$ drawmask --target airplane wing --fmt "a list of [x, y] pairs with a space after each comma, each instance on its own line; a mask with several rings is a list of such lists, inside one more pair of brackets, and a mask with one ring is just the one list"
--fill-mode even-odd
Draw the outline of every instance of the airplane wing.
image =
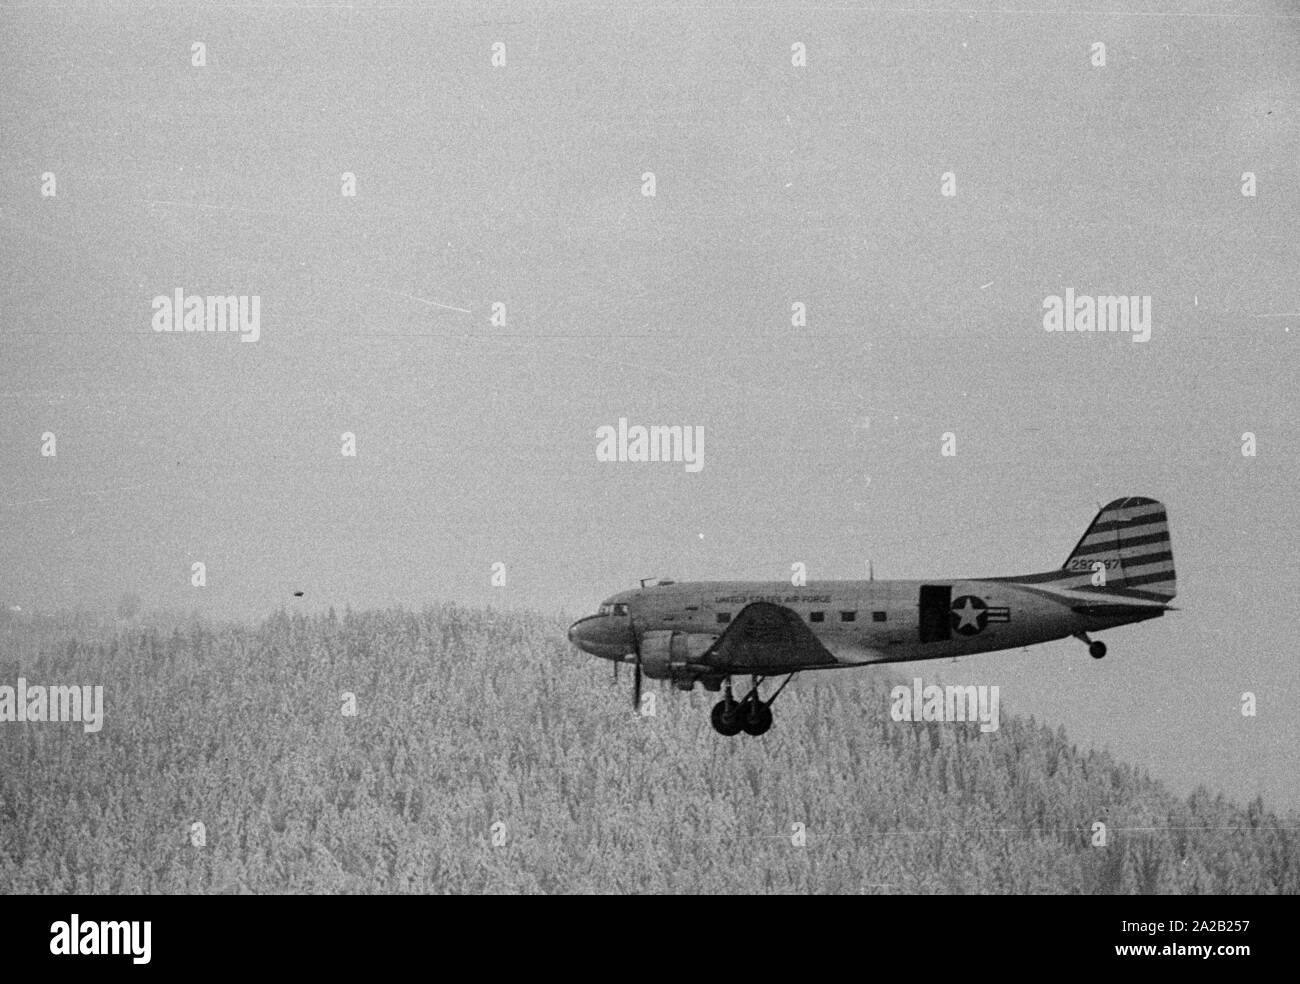
[[802, 669], [836, 666], [840, 664], [808, 627], [796, 612], [784, 606], [768, 602], [753, 602], [742, 609], [715, 643], [697, 660], [715, 668], [734, 672], [763, 674], [786, 673]]

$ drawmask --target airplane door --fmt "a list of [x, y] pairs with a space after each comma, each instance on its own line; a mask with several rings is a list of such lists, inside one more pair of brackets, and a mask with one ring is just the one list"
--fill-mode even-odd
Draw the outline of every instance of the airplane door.
[[920, 589], [919, 610], [919, 621], [920, 643], [928, 643], [949, 640], [951, 633], [951, 585], [922, 585]]

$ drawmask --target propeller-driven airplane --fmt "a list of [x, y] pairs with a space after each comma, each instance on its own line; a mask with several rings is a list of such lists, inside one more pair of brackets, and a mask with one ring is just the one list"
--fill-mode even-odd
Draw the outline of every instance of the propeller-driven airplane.
[[[1165, 506], [1151, 498], [1125, 497], [1103, 507], [1060, 569], [1038, 574], [959, 580], [911, 581], [826, 581], [794, 586], [786, 582], [657, 582], [611, 596], [595, 614], [578, 620], [567, 631], [570, 641], [587, 653], [618, 663], [634, 663], [633, 705], [640, 708], [642, 676], [666, 680], [688, 692], [697, 684], [724, 695], [712, 710], [712, 725], [722, 735], [762, 735], [772, 726], [772, 703], [797, 672], [949, 657], [1014, 648], [1074, 636], [1088, 645], [1091, 657], [1103, 658], [1107, 646], [1088, 634], [1164, 615], [1177, 591]], [[737, 701], [731, 688], [733, 676], [751, 677], [751, 689]], [[759, 684], [778, 675], [786, 678], [766, 700], [760, 696]]]

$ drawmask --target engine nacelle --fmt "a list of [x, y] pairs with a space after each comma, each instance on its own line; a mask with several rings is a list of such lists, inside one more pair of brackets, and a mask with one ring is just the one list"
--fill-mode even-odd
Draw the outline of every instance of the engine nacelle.
[[668, 630], [644, 632], [639, 649], [644, 676], [654, 679], [672, 679], [676, 681], [684, 676], [686, 664], [694, 661], [709, 649], [717, 639], [717, 635], [690, 633]]

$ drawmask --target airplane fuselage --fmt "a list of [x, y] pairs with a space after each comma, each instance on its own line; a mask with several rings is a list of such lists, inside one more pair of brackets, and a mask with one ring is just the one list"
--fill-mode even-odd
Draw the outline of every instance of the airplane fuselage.
[[[597, 614], [577, 620], [569, 629], [569, 639], [583, 651], [607, 659], [635, 663], [634, 701], [639, 699], [642, 676], [669, 680], [686, 691], [701, 683], [710, 691], [725, 687], [725, 696], [713, 710], [713, 727], [724, 735], [765, 733], [771, 724], [770, 699], [757, 693], [762, 679], [810, 670], [954, 657], [1024, 647], [1074, 635], [1087, 644], [1091, 657], [1103, 658], [1107, 647], [1087, 634], [1162, 616], [1177, 592], [1165, 505], [1149, 497], [1127, 496], [1103, 506], [1060, 568], [1020, 576], [916, 581], [828, 581], [803, 583], [748, 581], [659, 582], [614, 595], [601, 604]], [[739, 674], [753, 676], [753, 689], [738, 701], [733, 698], [731, 679]]]
[[732, 672], [774, 674], [806, 669], [945, 658], [1026, 646], [1157, 617], [1167, 609], [1162, 602], [1130, 599], [1119, 605], [1081, 590], [1051, 590], [1016, 583], [1011, 579], [813, 581], [799, 587], [786, 582], [737, 581], [665, 582], [616, 594], [602, 603], [601, 613], [576, 622], [571, 638], [584, 650], [607, 659], [631, 660], [635, 649], [648, 635], [667, 633], [682, 637], [666, 650], [671, 658], [647, 665], [648, 676], [673, 678], [681, 683], [710, 674], [690, 658], [711, 646], [745, 607], [760, 601], [793, 610], [834, 659], [819, 663], [733, 665]]

